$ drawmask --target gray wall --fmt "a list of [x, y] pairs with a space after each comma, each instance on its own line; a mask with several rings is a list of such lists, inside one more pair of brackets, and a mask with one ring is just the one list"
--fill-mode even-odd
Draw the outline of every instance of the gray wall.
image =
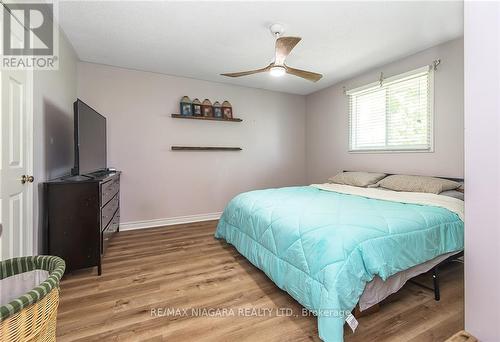
[[499, 289], [500, 279], [500, 218], [499, 214], [500, 204], [500, 103], [499, 99], [500, 89], [500, 4], [496, 2], [465, 2], [465, 77], [466, 82], [465, 95], [466, 106], [465, 111], [465, 173], [467, 184], [465, 191], [466, 203], [465, 228], [465, 322], [466, 330], [483, 342], [500, 342], [500, 293]]
[[[458, 39], [431, 48], [392, 63], [376, 68], [369, 72], [307, 96], [306, 101], [307, 123], [306, 139], [307, 163], [307, 182], [323, 182], [330, 176], [342, 170], [360, 170], [456, 177], [463, 177], [464, 160], [463, 153], [464, 143], [463, 139], [464, 129], [463, 118], [464, 114], [463, 103], [463, 39]], [[439, 57], [442, 62], [435, 74], [434, 141], [435, 152], [428, 153], [348, 153], [348, 101], [343, 92], [343, 86], [349, 89], [376, 81], [381, 71], [388, 77], [427, 65]]]
[[73, 110], [72, 105], [76, 98], [77, 57], [73, 48], [61, 30], [59, 30], [59, 69], [55, 71], [35, 71], [33, 77], [33, 96], [34, 158], [33, 165], [35, 181], [34, 186], [34, 224], [35, 230], [34, 241], [38, 241], [38, 250], [42, 251], [42, 225], [43, 201], [42, 182], [68, 173], [73, 164]]
[[[130, 70], [89, 63], [78, 63], [78, 97], [107, 117], [108, 129], [108, 165], [123, 171], [121, 193], [121, 221], [125, 223], [220, 212], [231, 198], [239, 193], [254, 189], [304, 184], [305, 180], [305, 98], [300, 96], [153, 73]], [[179, 112], [179, 101], [182, 95], [220, 101], [227, 99], [232, 103], [234, 115], [243, 119], [242, 123], [232, 123], [174, 119], [169, 115]], [[170, 145], [213, 146], [238, 146], [244, 149], [240, 152], [170, 152]]]

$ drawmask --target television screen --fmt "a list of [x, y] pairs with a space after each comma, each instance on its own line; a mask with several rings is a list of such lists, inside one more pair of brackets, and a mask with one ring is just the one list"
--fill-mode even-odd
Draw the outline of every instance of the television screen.
[[107, 165], [106, 144], [106, 118], [79, 99], [74, 103], [75, 145], [75, 166], [74, 173], [79, 174], [85, 174], [106, 169]]

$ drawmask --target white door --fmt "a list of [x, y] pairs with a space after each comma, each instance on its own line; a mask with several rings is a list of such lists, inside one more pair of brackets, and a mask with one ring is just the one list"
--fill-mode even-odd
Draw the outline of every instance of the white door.
[[[0, 221], [1, 225], [0, 238], [0, 260], [20, 256], [31, 255], [33, 251], [33, 195], [32, 160], [32, 131], [32, 71], [0, 69], [1, 80], [0, 85], [0, 109], [1, 113], [0, 128]], [[12, 26], [11, 35], [13, 44], [23, 44], [23, 27], [15, 20], [11, 20]], [[3, 19], [0, 19], [0, 25], [3, 26]]]

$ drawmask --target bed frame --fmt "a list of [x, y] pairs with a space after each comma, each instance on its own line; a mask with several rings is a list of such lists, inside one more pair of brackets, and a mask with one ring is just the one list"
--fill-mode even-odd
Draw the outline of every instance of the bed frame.
[[[434, 292], [434, 297], [435, 301], [440, 301], [440, 292], [439, 275], [438, 268], [442, 266], [451, 262], [457, 262], [464, 263], [459, 258], [463, 257], [464, 253], [463, 251], [458, 253], [447, 258], [431, 269], [432, 271], [433, 284], [432, 287], [421, 283], [416, 281], [415, 278], [421, 275], [421, 274], [407, 281], [424, 289]], [[380, 302], [362, 311], [360, 309], [358, 303], [353, 311], [354, 316], [358, 319], [364, 316], [367, 316], [371, 314], [379, 311], [381, 302]]]
[[432, 269], [433, 287], [430, 287], [424, 284], [418, 282], [413, 279], [408, 280], [408, 282], [429, 290], [434, 291], [434, 299], [439, 302], [440, 298], [440, 293], [439, 274], [438, 270], [440, 266], [442, 266], [451, 262], [458, 262], [463, 263], [463, 261], [459, 259], [465, 255], [463, 251], [449, 257], [441, 262]]

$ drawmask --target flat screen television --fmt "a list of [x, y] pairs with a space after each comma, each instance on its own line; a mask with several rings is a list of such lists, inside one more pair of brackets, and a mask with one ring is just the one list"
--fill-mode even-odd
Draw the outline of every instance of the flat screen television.
[[106, 118], [81, 100], [77, 99], [74, 103], [74, 133], [75, 163], [72, 172], [73, 175], [82, 175], [107, 170], [107, 164], [106, 125]]

